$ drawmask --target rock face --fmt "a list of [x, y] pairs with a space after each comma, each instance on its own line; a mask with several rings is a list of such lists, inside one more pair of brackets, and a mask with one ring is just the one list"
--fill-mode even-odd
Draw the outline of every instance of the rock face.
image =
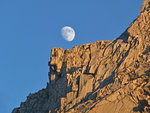
[[141, 9], [141, 14], [137, 18], [123, 34], [118, 38], [112, 41], [98, 41], [91, 44], [83, 44], [83, 45], [74, 47], [72, 50], [64, 50], [61, 48], [53, 48], [51, 52], [51, 59], [49, 63], [50, 69], [49, 76], [50, 82], [45, 89], [43, 89], [34, 94], [30, 94], [25, 102], [21, 103], [20, 107], [14, 109], [12, 113], [130, 113], [135, 112], [139, 113], [144, 112], [150, 112], [150, 0], [145, 0]]

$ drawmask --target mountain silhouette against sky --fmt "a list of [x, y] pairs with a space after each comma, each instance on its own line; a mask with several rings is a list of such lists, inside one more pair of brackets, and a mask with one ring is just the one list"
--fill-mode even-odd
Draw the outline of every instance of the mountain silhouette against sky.
[[141, 13], [121, 35], [121, 36], [116, 39], [112, 41], [98, 41], [91, 44], [89, 43], [77, 46], [76, 46], [70, 50], [68, 49], [64, 50], [61, 48], [54, 47], [51, 51], [50, 63], [48, 61], [49, 69], [50, 69], [49, 76], [49, 82], [45, 88], [37, 92], [38, 93], [31, 94], [27, 97], [26, 101], [21, 103], [19, 108], [15, 108], [11, 113], [149, 113], [150, 111], [150, 0], [145, 0], [141, 8]]

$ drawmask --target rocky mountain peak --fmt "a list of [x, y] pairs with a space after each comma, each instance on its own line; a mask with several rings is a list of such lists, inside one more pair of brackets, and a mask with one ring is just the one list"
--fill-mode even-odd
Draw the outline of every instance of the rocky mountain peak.
[[126, 113], [135, 112], [139, 113], [146, 112], [150, 112], [150, 12], [149, 8], [150, 4], [150, 0], [145, 0], [141, 9], [141, 14], [137, 18], [121, 36], [116, 39], [112, 41], [98, 41], [91, 44], [89, 43], [74, 47], [72, 50], [64, 50], [61, 48], [53, 48], [51, 52], [51, 56], [49, 64], [50, 68], [49, 77], [50, 82], [48, 83], [46, 88], [41, 90], [34, 94], [30, 94], [25, 102], [21, 103], [20, 107], [13, 110], [13, 113]]
[[146, 11], [150, 10], [150, 0], [145, 0], [143, 3], [142, 7], [141, 8], [141, 12], [145, 12], [143, 11], [148, 10]]

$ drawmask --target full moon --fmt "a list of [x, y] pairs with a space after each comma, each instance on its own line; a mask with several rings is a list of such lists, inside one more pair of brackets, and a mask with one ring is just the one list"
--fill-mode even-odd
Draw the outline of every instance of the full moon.
[[75, 36], [75, 32], [74, 29], [68, 26], [66, 26], [61, 29], [61, 33], [63, 37], [66, 41], [72, 41], [73, 40]]

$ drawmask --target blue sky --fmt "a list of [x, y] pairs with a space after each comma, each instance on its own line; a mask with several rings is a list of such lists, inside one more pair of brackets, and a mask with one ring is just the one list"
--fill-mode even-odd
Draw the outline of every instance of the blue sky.
[[[50, 59], [50, 52], [53, 47], [60, 47], [64, 49], [71, 48], [77, 45], [80, 45], [86, 43], [90, 43], [101, 40], [112, 40], [120, 35], [140, 13], [140, 8], [142, 4], [143, 0], [105, 0], [0, 0], [0, 78], [0, 113], [10, 113], [14, 107], [18, 107], [21, 102], [25, 101], [27, 94], [35, 92], [42, 88], [46, 87], [46, 83], [49, 82], [48, 77], [48, 62]], [[68, 42], [63, 39], [60, 32], [62, 27], [67, 25], [73, 27], [76, 33], [76, 37], [72, 42]]]

